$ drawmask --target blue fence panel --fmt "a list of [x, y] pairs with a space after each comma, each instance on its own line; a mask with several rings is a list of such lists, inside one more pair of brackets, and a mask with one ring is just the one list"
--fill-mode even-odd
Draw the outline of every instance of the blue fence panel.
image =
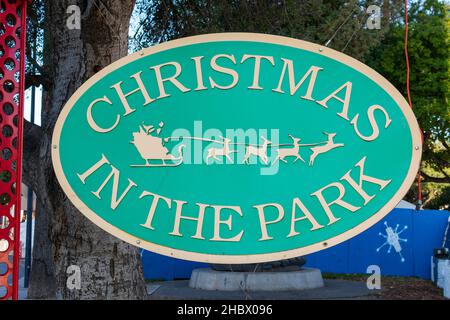
[[[414, 275], [413, 253], [412, 246], [407, 244], [407, 236], [412, 235], [411, 229], [412, 229], [413, 210], [396, 209], [378, 223], [359, 235], [347, 241], [336, 246], [313, 254], [308, 256], [307, 266], [318, 268], [325, 272], [342, 273], [366, 273], [367, 267], [371, 265], [376, 265], [380, 266], [382, 273], [388, 275], [396, 275], [409, 276]], [[314, 259], [308, 259], [313, 255]], [[399, 238], [396, 239], [397, 234]]]
[[146, 279], [163, 280], [174, 280], [174, 265], [175, 259], [150, 252], [146, 250], [143, 250], [142, 255], [142, 259], [144, 278]]
[[[430, 271], [431, 259], [430, 257], [433, 249], [442, 247], [443, 236], [449, 219], [449, 211], [427, 210], [417, 212], [414, 216], [415, 235], [414, 236], [412, 245], [414, 254], [415, 275], [425, 279], [430, 279], [431, 275]], [[449, 247], [448, 241], [445, 247]]]
[[331, 248], [311, 255], [314, 259], [308, 259], [307, 266], [319, 268], [324, 271], [338, 273], [366, 273], [368, 265], [378, 265], [384, 275], [415, 276], [425, 279], [430, 279], [430, 260], [434, 249], [441, 246], [445, 229], [447, 225], [450, 213], [448, 211], [428, 210], [419, 211], [404, 209], [395, 209], [385, 218], [361, 234], [335, 247], [341, 247], [348, 243], [348, 266], [343, 270], [341, 261], [346, 260], [344, 256], [337, 257], [326, 252], [335, 248]]
[[[397, 209], [392, 211], [386, 218], [381, 220], [378, 224], [381, 229], [381, 234], [378, 239], [374, 244], [379, 248], [379, 246], [383, 246], [378, 252], [381, 260], [380, 263], [381, 273], [385, 275], [414, 276], [414, 262], [412, 246], [412, 240], [414, 237], [413, 216], [416, 210]], [[389, 241], [389, 236], [391, 234], [392, 241]], [[432, 252], [429, 253], [431, 256]]]
[[313, 264], [310, 262], [314, 260], [314, 265], [320, 265], [321, 272], [342, 273], [347, 273], [348, 267], [348, 241], [341, 244], [307, 256], [307, 265]]
[[208, 264], [183, 260], [169, 257], [150, 252], [146, 250], [143, 250], [142, 255], [142, 260], [144, 276], [145, 279], [164, 280], [185, 279], [189, 279], [194, 268], [208, 267]]
[[[306, 266], [320, 268], [323, 272], [342, 273], [366, 273], [368, 265], [378, 265], [383, 275], [414, 276], [430, 280], [430, 260], [433, 253], [433, 249], [441, 246], [445, 229], [447, 225], [450, 213], [446, 211], [428, 210], [418, 211], [406, 209], [396, 209], [375, 225], [359, 235], [334, 247], [307, 256]], [[193, 269], [207, 266], [207, 264], [187, 261], [171, 258], [152, 253], [144, 250], [142, 256], [144, 275], [145, 279], [164, 279], [168, 280], [189, 278]]]
[[191, 276], [192, 270], [196, 268], [202, 268], [207, 267], [210, 265], [209, 264], [197, 262], [188, 261], [177, 259], [175, 259], [174, 277], [172, 278], [177, 279], [189, 279]]
[[374, 243], [374, 239], [378, 240], [382, 237], [378, 236], [382, 229], [378, 223], [364, 232], [351, 239], [347, 241], [349, 245], [348, 267], [345, 273], [366, 273], [367, 266], [372, 265], [381, 265], [381, 256], [376, 250], [372, 244]]

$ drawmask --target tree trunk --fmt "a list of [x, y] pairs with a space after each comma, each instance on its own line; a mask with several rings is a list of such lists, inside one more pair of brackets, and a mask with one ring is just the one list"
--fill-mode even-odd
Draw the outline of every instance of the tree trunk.
[[[29, 298], [68, 299], [146, 299], [146, 290], [142, 272], [140, 255], [137, 248], [108, 234], [89, 221], [72, 205], [59, 186], [52, 167], [50, 147], [53, 129], [57, 118], [66, 101], [82, 83], [94, 74], [96, 69], [103, 67], [127, 54], [128, 46], [128, 28], [135, 1], [111, 0], [93, 0], [81, 1], [84, 5], [81, 9], [81, 30], [70, 30], [65, 23], [71, 15], [65, 11], [74, 1], [66, 0], [47, 0], [46, 5], [46, 18], [44, 56], [44, 68], [51, 82], [50, 87], [43, 94], [42, 125], [40, 129], [27, 124], [25, 128], [24, 181], [36, 191], [38, 201], [32, 271], [30, 281]], [[68, 266], [78, 266], [80, 271], [81, 287], [67, 285], [68, 280], [77, 275], [75, 271], [68, 271]]]

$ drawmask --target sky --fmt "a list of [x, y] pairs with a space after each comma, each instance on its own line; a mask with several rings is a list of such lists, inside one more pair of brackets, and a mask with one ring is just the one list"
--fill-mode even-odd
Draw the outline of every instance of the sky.
[[[36, 88], [35, 105], [35, 124], [41, 126], [41, 113], [42, 91], [42, 87]], [[138, 15], [139, 11], [135, 8], [131, 18], [130, 25], [129, 35], [130, 39], [134, 35], [139, 24], [140, 17]], [[25, 99], [24, 112], [24, 116], [27, 121], [30, 121], [31, 101], [31, 88], [25, 91]], [[129, 53], [132, 53], [132, 49], [131, 47]]]
[[[35, 106], [35, 124], [39, 125], [40, 127], [41, 123], [41, 110], [42, 86], [38, 87], [40, 88], [36, 88], [35, 101], [36, 101]], [[24, 116], [27, 121], [30, 121], [31, 101], [31, 88], [29, 88], [29, 89], [25, 91], [25, 99], [24, 112]]]

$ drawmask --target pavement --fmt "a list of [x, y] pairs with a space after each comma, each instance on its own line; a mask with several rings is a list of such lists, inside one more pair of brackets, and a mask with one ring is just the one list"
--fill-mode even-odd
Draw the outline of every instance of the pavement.
[[188, 286], [190, 280], [184, 280], [155, 282], [148, 284], [147, 289], [151, 300], [329, 300], [344, 299], [371, 300], [376, 299], [375, 295], [380, 290], [369, 290], [364, 282], [333, 279], [324, 279], [324, 287], [320, 288], [303, 290], [289, 291], [261, 291], [257, 292], [233, 291], [213, 291], [194, 289]]
[[[376, 299], [375, 294], [380, 290], [369, 290], [364, 282], [356, 281], [332, 279], [324, 279], [325, 286], [321, 288], [292, 291], [263, 291], [257, 292], [235, 291], [213, 291], [194, 289], [188, 286], [189, 280], [164, 281], [151, 283], [147, 285], [147, 291], [151, 300], [311, 300], [360, 299], [369, 300]], [[19, 300], [27, 300], [27, 288], [24, 288], [24, 261], [22, 260], [20, 264], [19, 275]]]

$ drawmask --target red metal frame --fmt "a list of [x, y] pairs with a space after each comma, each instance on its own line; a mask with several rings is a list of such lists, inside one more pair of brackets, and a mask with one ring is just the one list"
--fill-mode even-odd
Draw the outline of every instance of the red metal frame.
[[[0, 9], [0, 243], [0, 292], [0, 300], [18, 299], [20, 251], [21, 189], [23, 112], [24, 100], [25, 68], [26, 24], [26, 14], [27, 0], [1, 0]], [[2, 245], [8, 244], [7, 249], [2, 252]], [[7, 226], [1, 223], [5, 219], [9, 222]]]

